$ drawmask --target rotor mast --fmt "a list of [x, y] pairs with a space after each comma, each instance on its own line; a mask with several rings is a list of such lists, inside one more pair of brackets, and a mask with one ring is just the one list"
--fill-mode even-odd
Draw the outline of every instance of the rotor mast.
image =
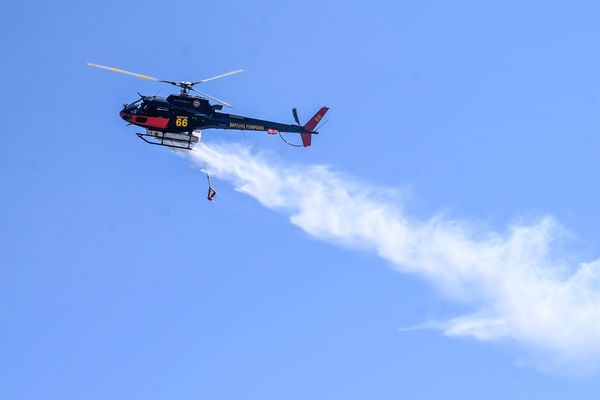
[[189, 95], [188, 91], [191, 90], [193, 90], [193, 83], [191, 82], [185, 81], [181, 81], [174, 85], [177, 86], [180, 88], [180, 95], [185, 96]]
[[188, 96], [189, 94], [189, 90], [194, 91], [196, 90], [192, 87], [196, 84], [194, 82], [186, 81], [177, 81], [179, 82], [173, 81], [159, 80], [160, 82], [167, 83], [180, 88], [180, 95], [184, 96]]

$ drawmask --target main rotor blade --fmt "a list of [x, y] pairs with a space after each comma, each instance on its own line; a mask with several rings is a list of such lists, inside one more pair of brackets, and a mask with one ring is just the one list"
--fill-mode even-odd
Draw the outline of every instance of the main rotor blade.
[[233, 106], [221, 100], [207, 94], [199, 91], [193, 88], [189, 88], [192, 90], [200, 94], [201, 95], [211, 99], [223, 105], [228, 107], [233, 108]]
[[162, 82], [172, 83], [169, 81], [165, 81], [149, 76], [141, 74], [131, 72], [116, 68], [112, 67], [106, 66], [90, 63], [88, 61], [87, 65], [91, 67], [94, 67], [111, 71], [125, 74], [133, 76], [144, 79]]
[[240, 69], [236, 70], [234, 70], [212, 77], [202, 80], [194, 82], [193, 81], [193, 85], [197, 84], [202, 83], [220, 78], [239, 73], [244, 71]]

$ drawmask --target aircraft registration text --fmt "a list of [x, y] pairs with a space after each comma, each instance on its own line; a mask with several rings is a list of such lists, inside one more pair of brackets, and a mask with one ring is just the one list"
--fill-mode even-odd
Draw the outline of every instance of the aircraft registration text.
[[230, 122], [229, 125], [230, 128], [240, 129], [253, 130], [258, 130], [263, 131], [264, 129], [265, 131], [264, 126], [258, 125], [246, 124], [234, 122]]

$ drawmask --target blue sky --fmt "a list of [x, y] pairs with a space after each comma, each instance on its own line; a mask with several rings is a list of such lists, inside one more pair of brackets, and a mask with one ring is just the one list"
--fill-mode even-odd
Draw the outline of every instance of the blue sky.
[[266, 208], [225, 180], [217, 180], [217, 201], [207, 203], [205, 177], [186, 160], [141, 142], [117, 115], [122, 103], [136, 99], [136, 93], [168, 95], [170, 87], [86, 67], [87, 60], [167, 79], [200, 79], [238, 67], [245, 73], [206, 84], [202, 90], [234, 104], [240, 114], [291, 122], [291, 107], [298, 107], [304, 120], [323, 105], [331, 106], [330, 120], [309, 151], [298, 151], [267, 135], [209, 131], [202, 137], [208, 145], [236, 143], [269, 153], [283, 171], [323, 163], [371, 187], [401, 188], [406, 198], [402, 206], [417, 220], [440, 213], [505, 235], [511, 225], [550, 214], [566, 229], [568, 239], [551, 245], [567, 265], [596, 259], [600, 254], [597, 171], [600, 58], [596, 50], [598, 5], [593, 2], [440, 1], [352, 4], [345, 2], [247, 2], [47, 3], [24, 1], [5, 6], [1, 28], [4, 141], [0, 151], [0, 176], [4, 184], [0, 220], [0, 385], [5, 399], [97, 399], [248, 398], [252, 399], [475, 398], [598, 398], [597, 371], [579, 375], [579, 366], [544, 369], [533, 345], [506, 339], [482, 341], [433, 329], [398, 332], [401, 328], [450, 319], [477, 311], [477, 304], [457, 302], [419, 275], [400, 273], [374, 253], [317, 240], [282, 213]]

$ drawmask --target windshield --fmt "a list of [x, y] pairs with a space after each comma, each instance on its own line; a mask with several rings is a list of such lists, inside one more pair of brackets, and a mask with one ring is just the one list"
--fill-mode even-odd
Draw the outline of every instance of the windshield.
[[125, 111], [130, 114], [140, 114], [141, 111], [144, 105], [141, 98], [138, 100], [130, 104], [124, 106], [124, 111]]

